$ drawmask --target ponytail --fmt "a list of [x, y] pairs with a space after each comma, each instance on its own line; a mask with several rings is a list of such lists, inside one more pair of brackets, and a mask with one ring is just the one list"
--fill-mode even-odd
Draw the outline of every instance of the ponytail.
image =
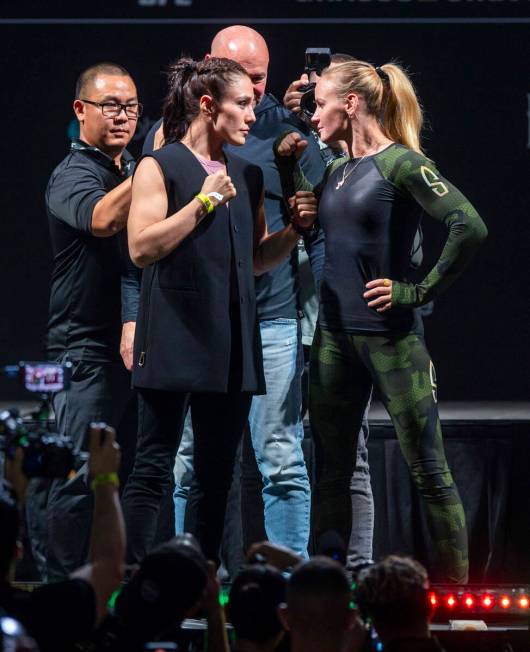
[[336, 87], [338, 96], [344, 98], [350, 93], [357, 93], [363, 97], [368, 114], [374, 116], [380, 121], [382, 131], [386, 137], [421, 154], [420, 136], [423, 120], [422, 112], [413, 85], [404, 70], [396, 64], [390, 63], [377, 68], [366, 62], [353, 60], [328, 68], [324, 71], [323, 76], [332, 76]]
[[383, 104], [382, 127], [384, 134], [390, 139], [402, 144], [418, 153], [422, 153], [420, 142], [420, 134], [423, 122], [423, 114], [413, 86], [409, 77], [401, 67], [390, 62], [379, 69], [386, 75], [388, 82], [383, 77], [382, 82], [384, 86]]
[[168, 92], [163, 107], [163, 126], [164, 142], [167, 143], [180, 140], [186, 132], [194, 116], [187, 110], [186, 93], [186, 87], [190, 78], [197, 71], [197, 63], [191, 59], [187, 58], [182, 58], [170, 66], [168, 73]]
[[168, 90], [163, 107], [163, 130], [165, 143], [175, 142], [182, 139], [192, 122], [199, 115], [200, 107], [200, 98], [204, 95], [210, 95], [216, 102], [221, 103], [228, 87], [238, 76], [249, 76], [241, 65], [229, 59], [216, 57], [212, 57], [198, 62], [188, 58], [181, 58], [170, 66], [168, 73]]

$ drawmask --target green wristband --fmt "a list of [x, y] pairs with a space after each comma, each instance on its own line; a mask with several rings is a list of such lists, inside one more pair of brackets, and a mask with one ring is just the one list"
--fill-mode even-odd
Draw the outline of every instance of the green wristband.
[[95, 490], [98, 486], [102, 486], [110, 484], [116, 487], [119, 487], [119, 478], [117, 472], [111, 472], [107, 473], [99, 473], [94, 476], [92, 480], [91, 485], [92, 490]]

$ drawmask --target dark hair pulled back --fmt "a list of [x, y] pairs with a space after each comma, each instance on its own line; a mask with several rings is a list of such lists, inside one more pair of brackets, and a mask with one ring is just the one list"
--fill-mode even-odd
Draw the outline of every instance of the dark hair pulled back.
[[236, 62], [226, 58], [212, 57], [201, 61], [195, 61], [189, 58], [181, 58], [170, 66], [168, 73], [168, 92], [164, 102], [163, 111], [164, 138], [166, 143], [177, 141], [183, 137], [192, 121], [198, 116], [200, 107], [199, 101], [202, 95], [210, 95], [218, 104], [222, 101], [228, 86], [239, 76], [249, 76], [244, 68]]

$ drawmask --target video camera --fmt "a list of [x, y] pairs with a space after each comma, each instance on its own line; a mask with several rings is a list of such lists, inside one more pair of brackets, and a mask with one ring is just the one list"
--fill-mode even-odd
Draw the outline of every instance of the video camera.
[[307, 85], [300, 87], [299, 91], [303, 94], [300, 101], [300, 105], [302, 116], [307, 120], [311, 119], [316, 110], [315, 95], [314, 91], [316, 84], [316, 77], [321, 75], [322, 71], [331, 64], [331, 52], [330, 48], [307, 48], [305, 52], [305, 64], [304, 73], [308, 75], [309, 81]]
[[16, 407], [0, 411], [0, 454], [4, 454], [9, 459], [14, 459], [16, 448], [21, 448], [23, 452], [22, 470], [27, 477], [64, 478], [74, 469], [77, 461], [72, 442], [69, 437], [57, 434], [51, 430], [51, 423], [49, 418], [51, 393], [69, 389], [72, 364], [68, 362], [64, 364], [33, 362], [22, 362], [18, 364], [4, 367], [4, 372], [7, 377], [20, 380], [27, 391], [40, 394], [41, 402], [37, 410], [23, 418]]

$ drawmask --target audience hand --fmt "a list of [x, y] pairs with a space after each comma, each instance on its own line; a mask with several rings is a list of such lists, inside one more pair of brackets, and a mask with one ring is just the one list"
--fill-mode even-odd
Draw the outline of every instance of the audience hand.
[[282, 571], [292, 567], [304, 561], [302, 557], [287, 547], [272, 543], [268, 541], [263, 541], [251, 545], [247, 553], [247, 561], [258, 554], [264, 557], [267, 563]]
[[219, 600], [220, 594], [220, 583], [217, 577], [217, 569], [216, 564], [212, 561], [208, 561], [208, 576], [203, 601], [203, 606], [208, 614], [215, 614], [220, 608], [220, 604]]
[[5, 460], [5, 478], [10, 484], [15, 493], [18, 504], [22, 505], [25, 501], [26, 492], [29, 481], [22, 468], [24, 456], [24, 451], [19, 445], [15, 449], [13, 459], [6, 455]]
[[366, 643], [369, 633], [366, 627], [360, 618], [356, 611], [352, 621], [348, 633], [347, 641], [343, 652], [360, 652], [366, 648]]
[[119, 468], [121, 456], [120, 448], [116, 440], [116, 434], [115, 429], [103, 423], [91, 423], [89, 429], [89, 471], [92, 476], [102, 474], [117, 473]]

